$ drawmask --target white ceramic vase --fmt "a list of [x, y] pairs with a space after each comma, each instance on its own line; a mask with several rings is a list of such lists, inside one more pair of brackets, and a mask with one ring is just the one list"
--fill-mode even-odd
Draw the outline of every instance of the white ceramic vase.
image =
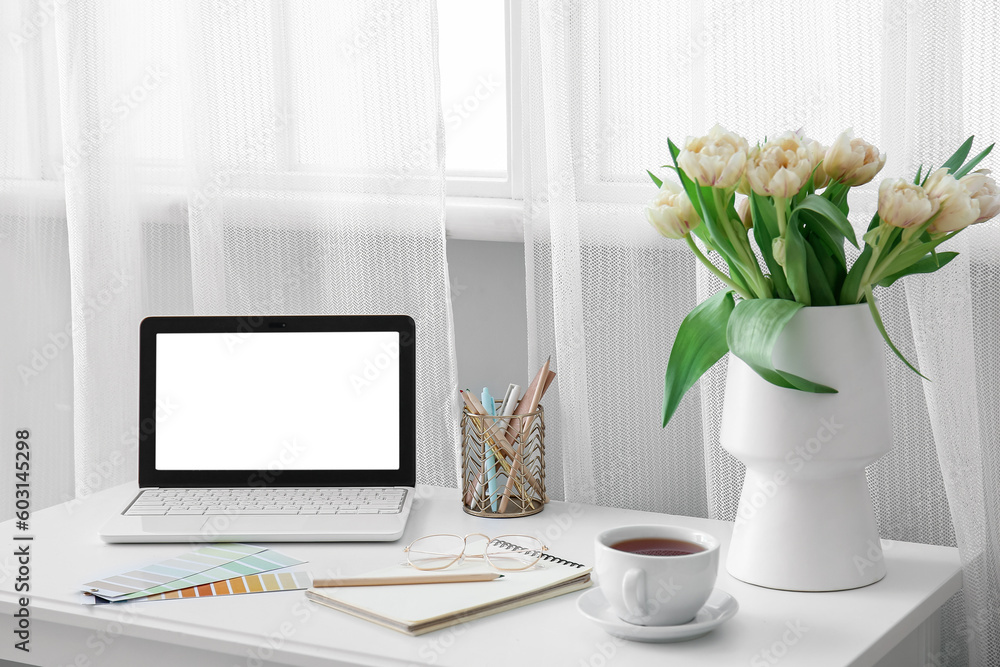
[[746, 474], [727, 562], [728, 572], [742, 581], [766, 587], [793, 591], [830, 591], [857, 588], [874, 583], [885, 576], [885, 566], [864, 469], [890, 450], [892, 437], [882, 339], [865, 304], [827, 307], [805, 307], [794, 315], [776, 343], [773, 358], [775, 367], [838, 389], [838, 394], [816, 394], [781, 388], [762, 379], [742, 361], [730, 354], [720, 444], [746, 465]]

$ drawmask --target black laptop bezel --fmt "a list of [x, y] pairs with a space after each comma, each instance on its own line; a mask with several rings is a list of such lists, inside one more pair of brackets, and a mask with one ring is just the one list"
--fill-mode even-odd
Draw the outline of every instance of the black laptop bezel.
[[[216, 316], [148, 317], [140, 323], [139, 464], [139, 487], [183, 487], [319, 487], [342, 486], [414, 486], [416, 478], [416, 394], [415, 321], [407, 315], [378, 315], [298, 316]], [[231, 333], [236, 335], [253, 332], [335, 332], [394, 331], [399, 333], [400, 402], [399, 465], [398, 470], [283, 470], [279, 473], [263, 470], [160, 470], [156, 468], [156, 355], [157, 333]]]

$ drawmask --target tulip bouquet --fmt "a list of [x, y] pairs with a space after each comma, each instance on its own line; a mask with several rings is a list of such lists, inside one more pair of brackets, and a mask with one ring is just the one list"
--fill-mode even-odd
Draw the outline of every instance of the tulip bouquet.
[[[992, 145], [970, 159], [972, 136], [937, 170], [918, 169], [915, 179], [885, 179], [879, 186], [877, 211], [859, 245], [849, 219], [848, 194], [851, 188], [869, 183], [884, 166], [886, 157], [873, 145], [845, 131], [828, 148], [798, 132], [789, 132], [751, 148], [745, 139], [716, 125], [707, 136], [688, 138], [682, 149], [668, 141], [673, 164], [663, 166], [676, 172], [680, 185], [648, 173], [660, 191], [645, 209], [647, 219], [662, 236], [684, 240], [695, 255], [727, 287], [690, 311], [680, 326], [667, 364], [662, 425], [668, 422], [686, 391], [729, 350], [766, 380], [781, 387], [819, 393], [836, 393], [835, 389], [773, 367], [772, 349], [786, 324], [800, 307], [867, 303], [875, 323], [889, 347], [909, 367], [919, 374], [889, 339], [872, 294], [873, 286], [888, 286], [906, 275], [937, 271], [957, 256], [956, 252], [937, 252], [937, 247], [972, 224], [986, 221], [1000, 212], [1000, 189], [987, 170], [972, 171], [991, 151]], [[845, 241], [862, 252], [849, 268], [844, 248]], [[720, 269], [705, 255], [716, 252], [727, 271]]]

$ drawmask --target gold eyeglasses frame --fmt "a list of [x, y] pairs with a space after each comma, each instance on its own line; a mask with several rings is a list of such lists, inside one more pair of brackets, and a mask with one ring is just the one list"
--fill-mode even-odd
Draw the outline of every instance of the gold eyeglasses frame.
[[[464, 535], [444, 533], [422, 536], [412, 541], [404, 550], [407, 555], [407, 562], [414, 568], [425, 571], [442, 570], [464, 562], [465, 558], [476, 559], [483, 559], [486, 564], [498, 571], [521, 571], [533, 567], [543, 558], [549, 548], [535, 536], [520, 534], [506, 534], [491, 538], [485, 534], [476, 532]], [[425, 567], [413, 562], [411, 555], [413, 546], [422, 540], [436, 537], [446, 538], [450, 537], [459, 538], [462, 542], [461, 552], [457, 554], [447, 553], [433, 554], [442, 557], [455, 556], [451, 561], [442, 566]], [[496, 542], [513, 543], [502, 538], [526, 538], [534, 541], [539, 545], [538, 549], [525, 550], [525, 555], [534, 556], [534, 560], [521, 567], [502, 567], [495, 564], [491, 559], [488, 549], [490, 544]], [[468, 540], [473, 537], [483, 537], [486, 541], [483, 554], [479, 555], [473, 554], [467, 555]]]

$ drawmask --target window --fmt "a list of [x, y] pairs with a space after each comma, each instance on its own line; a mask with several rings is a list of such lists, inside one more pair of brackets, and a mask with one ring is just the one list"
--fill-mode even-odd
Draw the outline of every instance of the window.
[[439, 60], [441, 71], [441, 93], [447, 145], [447, 172], [452, 178], [506, 180], [509, 173], [508, 157], [507, 56], [506, 3], [502, 0], [481, 0], [475, 3], [464, 0], [438, 0], [439, 33]]

